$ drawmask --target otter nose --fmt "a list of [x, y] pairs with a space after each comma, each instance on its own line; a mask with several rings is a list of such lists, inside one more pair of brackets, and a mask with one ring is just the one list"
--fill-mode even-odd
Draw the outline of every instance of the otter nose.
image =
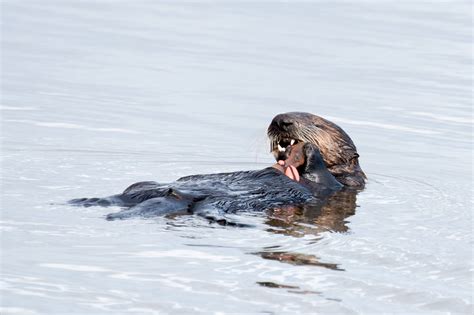
[[288, 129], [288, 127], [289, 127], [294, 124], [292, 123], [294, 122], [288, 121], [281, 121], [279, 124], [279, 126], [283, 129]]
[[293, 121], [290, 118], [283, 114], [279, 115], [277, 115], [274, 119], [274, 123], [278, 125], [281, 129], [286, 130], [292, 125], [293, 125]]

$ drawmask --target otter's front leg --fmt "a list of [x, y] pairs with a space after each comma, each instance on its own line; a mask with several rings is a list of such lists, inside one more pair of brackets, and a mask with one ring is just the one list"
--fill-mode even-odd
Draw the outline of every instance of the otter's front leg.
[[302, 174], [303, 173], [309, 174], [323, 170], [327, 170], [323, 160], [322, 156], [318, 147], [311, 143], [305, 143], [303, 147], [303, 151], [305, 158], [304, 160], [305, 162], [301, 167]]
[[301, 167], [301, 173], [302, 177], [314, 183], [323, 185], [328, 188], [334, 189], [338, 189], [342, 187], [342, 186], [328, 170], [325, 164], [321, 154], [318, 148], [314, 144], [310, 143], [305, 143], [303, 149], [305, 157], [305, 163]]

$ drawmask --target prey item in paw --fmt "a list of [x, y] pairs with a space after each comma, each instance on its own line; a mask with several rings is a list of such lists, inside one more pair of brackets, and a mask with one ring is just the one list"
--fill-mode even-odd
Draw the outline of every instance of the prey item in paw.
[[285, 175], [289, 177], [291, 179], [298, 182], [300, 180], [300, 176], [298, 170], [292, 165], [291, 165], [287, 167], [285, 171]]
[[289, 145], [285, 150], [286, 155], [286, 159], [280, 159], [277, 163], [272, 166], [277, 169], [293, 180], [298, 181], [300, 180], [300, 176], [297, 167], [303, 165], [305, 161], [304, 155], [304, 151], [303, 149], [304, 143], [301, 142], [294, 145]]

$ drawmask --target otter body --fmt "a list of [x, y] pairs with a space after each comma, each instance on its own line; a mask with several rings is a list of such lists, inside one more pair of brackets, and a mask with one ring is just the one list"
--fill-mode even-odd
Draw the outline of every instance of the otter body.
[[309, 204], [319, 204], [334, 192], [339, 190], [342, 186], [325, 168], [320, 154], [317, 148], [310, 144], [299, 148], [297, 163], [303, 163], [301, 154], [305, 156], [304, 163], [298, 168], [302, 169], [300, 182], [292, 180], [277, 168], [269, 167], [261, 170], [186, 176], [168, 184], [161, 184], [154, 182], [141, 182], [131, 185], [123, 193], [103, 198], [83, 198], [71, 200], [69, 204], [87, 206], [119, 206], [124, 208], [121, 212], [108, 214], [107, 220], [122, 219], [134, 217], [147, 217], [184, 214], [196, 214], [217, 221], [222, 220], [222, 215], [229, 213], [236, 213], [244, 211], [260, 212], [273, 209], [278, 207]]
[[235, 213], [242, 211], [253, 211], [260, 212], [277, 206], [301, 204], [315, 201], [315, 197], [309, 189], [288, 178], [277, 170], [272, 168], [267, 168], [262, 170], [215, 174], [197, 175], [183, 177], [170, 184], [162, 184], [150, 182], [137, 183], [125, 190], [122, 194], [90, 201], [90, 199], [82, 199], [72, 200], [72, 204], [80, 204], [88, 206], [95, 205], [114, 205], [124, 207], [122, 211], [107, 215], [108, 220], [181, 214], [195, 214], [217, 220], [224, 214]]
[[86, 206], [121, 206], [123, 210], [107, 215], [108, 220], [169, 215], [188, 214], [197, 214], [219, 222], [225, 222], [222, 216], [227, 213], [237, 213], [243, 211], [269, 211], [287, 206], [313, 206], [322, 207], [327, 199], [336, 192], [342, 189], [344, 185], [363, 189], [365, 182], [365, 175], [359, 167], [357, 150], [348, 135], [336, 125], [315, 115], [304, 113], [288, 113], [276, 116], [268, 128], [268, 133], [274, 154], [278, 163], [262, 170], [187, 176], [168, 184], [161, 184], [154, 182], [141, 182], [131, 185], [123, 193], [103, 198], [84, 198], [71, 200], [70, 204]]

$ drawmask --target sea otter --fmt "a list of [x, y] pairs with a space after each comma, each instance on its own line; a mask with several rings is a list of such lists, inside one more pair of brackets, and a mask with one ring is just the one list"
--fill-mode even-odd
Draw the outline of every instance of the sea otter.
[[125, 208], [121, 211], [107, 215], [108, 220], [181, 214], [197, 214], [220, 223], [229, 223], [224, 219], [225, 214], [243, 211], [268, 211], [288, 207], [321, 208], [334, 193], [343, 189], [343, 184], [358, 187], [363, 187], [365, 176], [358, 164], [355, 147], [347, 134], [334, 124], [314, 115], [302, 113], [289, 113], [276, 116], [268, 128], [268, 133], [277, 162], [272, 166], [261, 170], [187, 176], [168, 184], [160, 184], [156, 182], [141, 182], [131, 185], [123, 193], [104, 198], [83, 198], [71, 200], [70, 204], [86, 206], [106, 206], [115, 205]]

